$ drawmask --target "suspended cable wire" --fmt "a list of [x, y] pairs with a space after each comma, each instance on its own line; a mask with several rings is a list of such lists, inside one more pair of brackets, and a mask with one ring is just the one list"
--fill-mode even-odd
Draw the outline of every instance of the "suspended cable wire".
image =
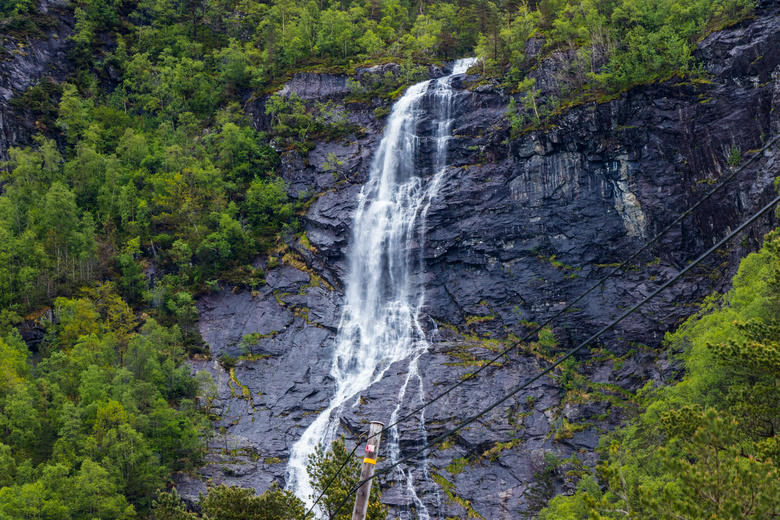
[[[733, 172], [724, 178], [720, 184], [711, 190], [699, 201], [681, 214], [623, 262], [600, 279], [588, 289], [542, 323], [527, 333], [511, 346], [507, 348], [455, 384], [394, 422], [383, 428], [380, 434], [384, 435], [389, 430], [416, 415], [427, 407], [443, 398], [472, 379], [520, 346], [555, 320], [572, 308], [579, 302], [632, 262], [670, 230], [711, 198], [751, 164], [780, 139], [780, 134], [769, 141], [760, 149], [755, 152], [746, 162]], [[323, 490], [306, 513], [311, 513], [327, 491], [331, 483], [335, 480], [346, 465], [346, 461]], [[349, 457], [353, 456], [359, 446], [357, 442]]]
[[765, 206], [756, 214], [719, 242], [648, 296], [587, 339], [540, 373], [517, 387], [511, 392], [470, 418], [464, 421], [454, 428], [440, 435], [410, 455], [399, 460], [387, 467], [377, 471], [373, 476], [357, 483], [355, 487], [351, 490], [329, 518], [333, 520], [348, 499], [365, 482], [386, 474], [396, 467], [416, 457], [474, 422], [480, 417], [488, 413], [536, 381], [550, 372], [562, 363], [640, 308], [687, 273], [705, 259], [773, 208], [780, 200], [780, 195]]
[[780, 139], [780, 134], [757, 152], [742, 166], [724, 179], [722, 183], [705, 195], [701, 200], [684, 212], [626, 260], [616, 267], [583, 293], [577, 297], [556, 313], [512, 345], [501, 352], [485, 364], [462, 380], [423, 404], [405, 416], [385, 427], [382, 433], [414, 416], [428, 406], [439, 400], [475, 377], [489, 366], [493, 364], [517, 348], [571, 308], [617, 273], [628, 265], [657, 241], [666, 233], [713, 196], [718, 190], [722, 188], [773, 144]]

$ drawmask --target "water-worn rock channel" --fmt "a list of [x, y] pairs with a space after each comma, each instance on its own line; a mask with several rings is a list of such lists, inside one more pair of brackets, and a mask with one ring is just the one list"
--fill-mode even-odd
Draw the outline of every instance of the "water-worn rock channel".
[[[663, 83], [633, 88], [611, 101], [571, 107], [552, 128], [530, 132], [510, 141], [505, 114], [510, 94], [468, 75], [452, 77], [452, 119], [446, 173], [427, 210], [424, 238], [413, 240], [405, 254], [420, 259], [422, 305], [417, 318], [428, 347], [399, 358], [341, 411], [337, 431], [352, 435], [367, 431], [367, 420], [389, 421], [415, 355], [425, 399], [458, 382], [483, 359], [492, 356], [510, 334], [523, 335], [526, 322], [540, 322], [564, 306], [704, 195], [729, 169], [727, 159], [735, 146], [746, 155], [780, 132], [780, 22], [778, 2], [764, 2], [753, 20], [707, 36], [696, 51], [708, 81], [673, 78]], [[221, 416], [202, 479], [265, 489], [275, 482], [286, 485], [290, 452], [306, 430], [332, 403], [339, 384], [332, 371], [350, 269], [352, 227], [387, 118], [378, 120], [370, 103], [342, 103], [347, 94], [346, 77], [307, 73], [296, 75], [284, 88], [306, 100], [334, 100], [365, 133], [342, 142], [322, 142], [305, 157], [286, 151], [282, 164], [291, 195], [320, 193], [302, 220], [311, 247], [289, 238], [301, 261], [267, 269], [266, 284], [254, 292], [225, 288], [199, 300], [201, 332], [215, 360], [193, 362], [193, 369], [211, 371], [220, 386], [215, 409]], [[623, 391], [674, 377], [675, 368], [659, 348], [664, 334], [695, 309], [688, 305], [714, 290], [722, 290], [739, 257], [754, 248], [774, 218], [770, 217], [735, 245], [600, 339], [609, 354], [581, 355], [578, 371], [611, 398], [572, 399], [565, 382], [546, 377], [427, 457], [430, 471], [439, 484], [423, 480], [416, 491], [431, 518], [466, 517], [468, 507], [488, 519], [515, 518], [527, 506], [525, 493], [548, 452], [592, 466], [600, 431], [614, 427], [631, 405], [619, 406]], [[771, 149], [692, 217], [663, 237], [633, 268], [609, 280], [552, 326], [562, 348], [582, 340], [667, 280], [772, 197], [779, 156]], [[495, 400], [545, 365], [533, 355], [515, 354], [425, 411], [424, 427], [430, 436], [441, 432]], [[417, 518], [420, 514], [399, 475], [383, 482], [385, 500], [401, 518]], [[239, 340], [251, 332], [263, 335], [256, 350], [263, 359], [239, 361], [231, 376], [216, 361], [221, 354], [240, 356]], [[419, 423], [399, 430], [399, 454], [411, 452], [422, 441]], [[422, 176], [436, 175], [436, 149], [422, 146], [416, 160]], [[555, 79], [554, 59], [533, 73], [542, 87]], [[261, 99], [247, 106], [259, 129], [268, 124]], [[202, 481], [181, 478], [179, 490], [189, 498], [205, 487]], [[574, 462], [558, 467], [558, 491], [571, 488], [566, 472]], [[322, 165], [331, 153], [343, 162], [340, 176]], [[436, 119], [421, 114], [417, 128], [430, 127]], [[435, 94], [432, 89], [420, 103], [432, 107]], [[432, 77], [446, 76], [450, 71], [430, 69]], [[449, 465], [457, 458], [469, 458], [466, 465]]]

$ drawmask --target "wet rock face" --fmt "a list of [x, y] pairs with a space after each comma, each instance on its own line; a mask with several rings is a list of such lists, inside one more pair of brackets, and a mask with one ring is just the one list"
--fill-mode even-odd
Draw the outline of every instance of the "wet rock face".
[[37, 83], [42, 77], [51, 75], [51, 66], [58, 67], [61, 72], [67, 59], [67, 39], [70, 33], [67, 21], [63, 21], [63, 26], [53, 32], [47, 39], [35, 40], [25, 43], [9, 37], [3, 44], [4, 49], [13, 56], [11, 60], [3, 63], [2, 70], [0, 74], [0, 97], [6, 101], [10, 100], [16, 92], [20, 92]]
[[0, 62], [0, 160], [8, 160], [8, 151], [10, 147], [31, 144], [31, 137], [36, 130], [34, 117], [24, 109], [14, 108], [9, 105], [10, 99], [47, 77], [60, 81], [64, 79], [69, 69], [67, 54], [70, 45], [68, 40], [75, 24], [72, 15], [65, 11], [66, 2], [59, 0], [44, 0], [39, 6], [42, 12], [56, 18], [59, 24], [45, 39], [18, 40], [13, 37], [4, 35], [2, 44], [3, 52], [6, 58]]
[[[495, 316], [482, 330], [497, 333], [504, 327], [516, 328], [521, 320], [541, 321], [580, 294], [677, 217], [681, 210], [695, 204], [729, 169], [724, 163], [738, 142], [744, 150], [760, 148], [772, 131], [770, 117], [774, 84], [762, 88], [734, 89], [732, 85], [716, 84], [703, 87], [664, 85], [632, 90], [620, 100], [571, 111], [552, 132], [526, 134], [502, 150], [496, 141], [502, 136], [484, 132], [486, 110], [474, 111], [457, 122], [464, 135], [455, 146], [463, 156], [429, 211], [429, 232], [425, 250], [431, 282], [426, 305], [429, 315], [442, 322], [464, 325], [470, 316]], [[666, 235], [626, 273], [577, 305], [578, 311], [566, 314], [567, 327], [558, 334], [576, 343], [618, 315], [712, 245], [765, 201], [774, 175], [770, 164], [774, 159], [774, 151], [684, 222]], [[692, 278], [666, 295], [666, 302], [655, 302], [642, 314], [633, 315], [615, 330], [626, 342], [610, 342], [611, 348], [627, 348], [628, 342], [652, 343], [686, 314], [683, 309], [669, 310], [669, 302], [685, 304], [712, 290], [712, 283]], [[483, 164], [466, 150], [480, 151], [490, 161]], [[702, 96], [714, 99], [705, 104], [699, 102]]]
[[[218, 386], [218, 397], [212, 403], [212, 410], [223, 418], [215, 425], [217, 433], [210, 441], [209, 464], [200, 473], [215, 483], [226, 482], [254, 488], [262, 492], [274, 482], [283, 484], [284, 462], [290, 446], [301, 434], [303, 425], [327, 404], [332, 386], [330, 364], [334, 331], [338, 325], [341, 295], [313, 283], [309, 274], [289, 266], [269, 271], [266, 286], [258, 292], [232, 292], [226, 289], [202, 298], [198, 304], [201, 317], [201, 333], [211, 349], [214, 361], [193, 361], [193, 370], [210, 372]], [[253, 360], [239, 360], [232, 371], [226, 371], [217, 361], [224, 355], [236, 357], [249, 354]], [[251, 332], [261, 335], [251, 347], [243, 350], [240, 345], [242, 338]], [[183, 485], [186, 491], [198, 483], [187, 481]]]
[[[700, 43], [697, 56], [710, 75], [706, 81], [671, 80], [662, 84], [633, 88], [611, 102], [574, 107], [549, 130], [529, 132], [510, 141], [505, 114], [509, 95], [490, 85], [468, 91], [470, 77], [456, 80], [455, 119], [447, 179], [428, 210], [424, 244], [425, 316], [432, 347], [419, 360], [425, 394], [429, 399], [454, 384], [510, 343], [501, 341], [510, 333], [523, 335], [527, 321], [542, 322], [566, 306], [702, 197], [732, 170], [728, 158], [760, 148], [780, 131], [780, 20], [774, 3], [749, 23], [710, 35]], [[383, 127], [370, 106], [347, 104], [350, 120], [368, 129], [364, 137], [320, 144], [305, 157], [285, 153], [283, 171], [291, 194], [320, 193], [301, 222], [314, 249], [303, 252], [308, 272], [287, 265], [267, 271], [268, 285], [256, 293], [221, 291], [200, 300], [201, 330], [216, 359], [222, 353], [240, 356], [240, 338], [253, 331], [263, 336], [254, 348], [255, 360], [239, 360], [232, 375], [215, 362], [194, 362], [194, 369], [211, 371], [221, 389], [213, 407], [222, 415], [219, 432], [211, 441], [211, 462], [201, 473], [216, 483], [236, 483], [264, 490], [273, 482], [283, 483], [288, 450], [328, 402], [333, 387], [330, 366], [346, 274], [352, 216]], [[619, 425], [624, 410], [605, 401], [576, 402], [564, 382], [545, 377], [460, 433], [454, 440], [428, 455], [428, 467], [439, 485], [421, 475], [421, 462], [413, 467], [419, 493], [433, 517], [466, 517], [465, 501], [484, 518], [517, 518], [548, 453], [562, 459], [575, 454], [585, 465], [595, 465], [598, 431]], [[627, 269], [578, 302], [552, 327], [561, 347], [572, 347], [649, 294], [773, 197], [772, 184], [780, 157], [773, 147], [682, 224], [676, 225]], [[689, 305], [713, 290], [723, 290], [741, 255], [755, 247], [775, 217], [769, 216], [728, 251], [730, 268], [724, 270], [722, 257], [707, 263], [600, 339], [599, 345], [624, 359], [599, 361], [584, 353], [578, 371], [591, 381], [633, 390], [651, 381], [670, 380], [679, 368], [647, 347], [659, 347], [663, 335], [693, 310]], [[534, 356], [514, 353], [424, 412], [428, 439], [477, 412], [541, 370], [546, 362]], [[365, 432], [370, 419], [387, 422], [409, 368], [406, 360], [389, 367], [384, 378], [343, 407], [342, 428], [349, 437]], [[289, 90], [341, 99], [341, 79], [305, 77], [292, 80]], [[409, 511], [409, 498], [399, 473], [385, 481], [384, 500], [401, 515]], [[401, 426], [398, 441], [402, 454], [411, 453], [424, 442], [418, 418]], [[563, 476], [570, 468], [558, 467], [557, 492], [570, 492], [575, 484]], [[345, 164], [336, 176], [321, 165], [332, 152]], [[428, 143], [422, 142], [419, 170], [430, 171]], [[263, 116], [255, 104], [256, 126], [263, 128]]]

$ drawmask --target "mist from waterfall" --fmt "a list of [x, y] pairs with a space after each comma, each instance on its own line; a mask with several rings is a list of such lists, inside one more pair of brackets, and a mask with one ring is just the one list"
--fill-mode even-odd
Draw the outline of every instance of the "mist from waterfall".
[[[308, 504], [313, 503], [313, 490], [306, 471], [307, 460], [319, 443], [327, 444], [332, 440], [339, 425], [338, 408], [382, 378], [388, 367], [398, 361], [409, 359], [409, 369], [390, 420], [397, 419], [404, 402], [423, 402], [423, 385], [417, 368], [419, 357], [428, 347], [424, 329], [419, 320], [424, 301], [422, 258], [426, 213], [444, 178], [447, 166], [447, 145], [452, 129], [451, 109], [453, 94], [451, 83], [454, 75], [464, 73], [476, 60], [466, 59], [456, 61], [451, 75], [412, 85], [394, 105], [385, 128], [382, 140], [371, 164], [369, 180], [361, 191], [354, 219], [344, 306], [336, 339], [331, 375], [335, 382], [335, 392], [328, 406], [307, 429], [292, 448], [288, 466], [287, 487]], [[432, 175], [425, 177], [415, 167], [421, 139], [435, 140], [435, 159]], [[427, 511], [414, 490], [412, 471], [408, 468], [403, 476], [419, 518], [425, 520], [429, 518]], [[420, 105], [426, 96], [430, 96], [431, 135], [417, 135], [419, 121], [426, 115]], [[391, 432], [389, 448], [391, 461], [399, 457], [398, 435], [396, 430]], [[425, 438], [424, 417], [421, 413], [418, 426]], [[427, 465], [423, 465], [423, 478], [427, 477]]]

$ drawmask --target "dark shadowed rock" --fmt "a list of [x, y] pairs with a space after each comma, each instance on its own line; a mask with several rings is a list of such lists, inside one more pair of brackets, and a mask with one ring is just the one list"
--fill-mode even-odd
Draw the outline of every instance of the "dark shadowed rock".
[[172, 479], [176, 490], [182, 499], [187, 508], [193, 511], [201, 512], [198, 503], [200, 494], [207, 494], [207, 485], [200, 479], [191, 477], [183, 473], [175, 473]]
[[[200, 299], [198, 306], [201, 317], [200, 328], [203, 339], [211, 348], [212, 354], [225, 352], [235, 357], [242, 353], [238, 346], [244, 336], [253, 333], [268, 335], [283, 331], [294, 322], [294, 315], [279, 305], [272, 294], [254, 296], [252, 292], [241, 292], [234, 294], [227, 290], [223, 290]], [[279, 279], [284, 279], [281, 275]]]
[[[511, 139], [505, 116], [510, 94], [491, 84], [469, 91], [470, 77], [455, 78], [454, 121], [446, 180], [428, 207], [425, 242], [414, 246], [424, 259], [425, 300], [423, 321], [432, 346], [417, 359], [427, 400], [461, 381], [480, 366], [525, 333], [529, 322], [541, 322], [555, 315], [706, 194], [709, 188], [732, 171], [727, 159], [735, 145], [746, 155], [780, 132], [780, 19], [770, 6], [754, 20], [708, 36], [698, 46], [697, 57], [711, 76], [708, 82], [671, 81], [634, 88], [608, 103], [590, 103], [567, 110], [551, 127]], [[268, 285], [257, 294], [223, 291], [200, 300], [201, 331], [216, 357], [222, 352], [238, 353], [235, 345], [248, 332], [264, 334], [255, 349], [264, 358], [237, 362], [234, 381], [216, 362], [195, 362], [194, 369], [211, 371], [220, 386], [221, 433], [211, 440], [212, 451], [221, 457], [201, 472], [216, 481], [266, 488], [273, 482], [283, 483], [288, 450], [329, 401], [333, 386], [330, 373], [334, 336], [341, 316], [341, 292], [314, 285], [310, 275], [289, 266], [268, 271]], [[433, 517], [467, 517], [469, 507], [486, 518], [516, 518], [525, 510], [528, 489], [550, 455], [561, 460], [576, 456], [586, 466], [595, 467], [598, 431], [617, 427], [630, 407], [612, 406], [608, 399], [578, 400], [558, 369], [553, 376], [541, 378], [441, 446], [383, 479], [385, 501], [398, 512], [407, 511], [411, 500], [406, 484], [410, 470], [418, 493]], [[552, 327], [559, 344], [546, 357], [578, 344], [659, 287], [769, 200], [779, 158], [773, 147], [681, 225], [676, 226], [625, 270], [576, 303]], [[723, 273], [723, 258], [708, 262], [599, 339], [599, 362], [583, 350], [577, 370], [585, 379], [602, 384], [611, 397], [674, 378], [680, 367], [656, 353], [664, 335], [695, 309], [690, 305], [715, 289], [723, 291], [741, 256], [758, 246], [762, 233], [776, 222], [770, 215], [726, 252], [730, 267]], [[367, 107], [346, 105], [350, 120], [368, 129], [366, 136], [343, 143], [321, 143], [305, 157], [286, 152], [282, 170], [291, 193], [319, 193], [301, 222], [314, 250], [304, 253], [308, 267], [336, 287], [344, 287], [352, 220], [358, 196], [381, 136], [381, 124]], [[405, 422], [391, 435], [402, 457], [512, 391], [548, 366], [545, 356], [514, 352], [429, 407]], [[350, 436], [365, 433], [368, 420], [389, 421], [411, 368], [409, 359], [385, 368], [384, 377], [341, 408], [342, 428]], [[341, 101], [345, 77], [298, 75], [285, 87], [304, 97]], [[429, 174], [434, 143], [421, 137], [418, 172]], [[564, 465], [557, 469], [556, 491], [571, 492], [574, 484]], [[552, 59], [534, 72], [542, 87], [558, 66]], [[344, 163], [336, 174], [323, 166], [331, 156]], [[248, 107], [258, 129], [265, 124], [256, 104]], [[443, 483], [463, 501], [451, 500], [429, 476]], [[398, 417], [410, 413], [418, 403], [403, 402]], [[390, 65], [358, 74], [395, 72]], [[421, 129], [432, 122], [421, 118]]]
[[35, 125], [36, 121], [31, 112], [24, 108], [11, 106], [8, 101], [48, 77], [57, 82], [63, 81], [69, 72], [71, 66], [66, 56], [71, 45], [69, 39], [75, 23], [72, 14], [65, 10], [66, 3], [61, 0], [44, 0], [39, 6], [41, 10], [56, 19], [58, 25], [46, 38], [18, 40], [10, 35], [4, 35], [2, 45], [6, 59], [0, 60], [0, 161], [8, 160], [8, 148], [32, 144], [31, 136], [39, 130]]
[[[210, 440], [209, 447], [214, 458], [200, 473], [214, 482], [251, 487], [262, 493], [274, 482], [283, 484], [286, 459], [290, 448], [302, 431], [328, 403], [332, 386], [330, 367], [333, 333], [337, 325], [340, 296], [322, 287], [310, 284], [311, 275], [289, 266], [268, 270], [266, 277], [268, 285], [256, 293], [224, 290], [201, 298], [198, 304], [201, 332], [215, 360], [225, 353], [236, 356], [251, 354], [259, 358], [252, 361], [239, 358], [231, 376], [217, 361], [192, 361], [193, 371], [207, 370], [217, 383], [219, 396], [212, 408], [222, 417], [216, 425], [218, 433]], [[239, 349], [238, 344], [244, 336], [252, 333], [260, 334], [250, 353]]]

